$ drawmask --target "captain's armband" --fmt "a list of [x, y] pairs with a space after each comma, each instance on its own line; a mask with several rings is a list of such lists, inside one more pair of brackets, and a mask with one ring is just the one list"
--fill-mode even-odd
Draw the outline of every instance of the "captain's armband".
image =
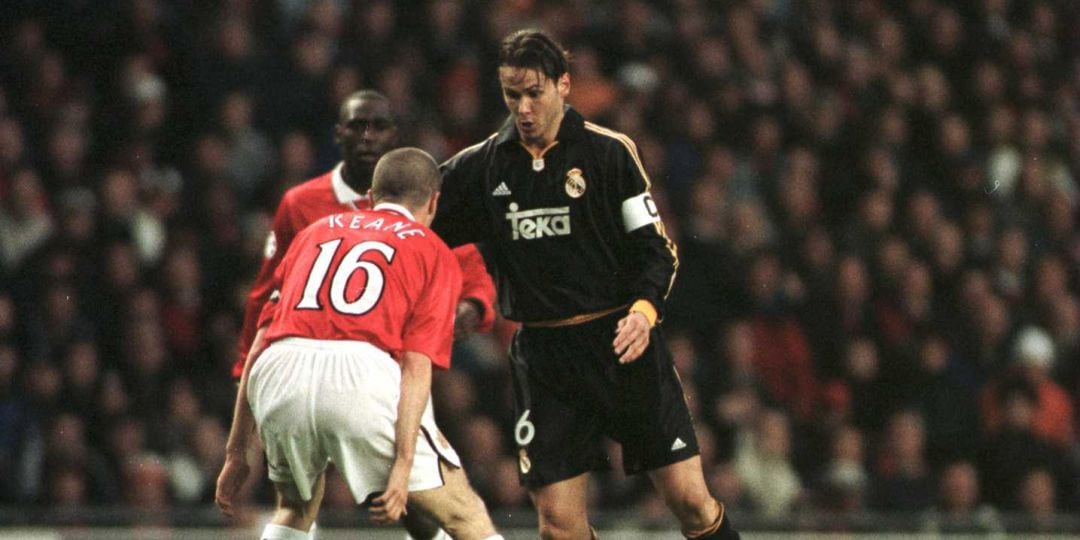
[[639, 228], [649, 224], [660, 222], [660, 216], [654, 201], [648, 191], [622, 201], [621, 210], [625, 232], [629, 233]]

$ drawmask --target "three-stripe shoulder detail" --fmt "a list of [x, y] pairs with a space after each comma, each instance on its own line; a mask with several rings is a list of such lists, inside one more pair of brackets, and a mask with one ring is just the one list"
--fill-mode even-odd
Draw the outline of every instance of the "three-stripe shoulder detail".
[[651, 181], [640, 159], [636, 145], [627, 135], [593, 123], [586, 120], [585, 127], [587, 130], [613, 139], [623, 145], [631, 156], [639, 170], [639, 172], [645, 181], [646, 189], [651, 189]]

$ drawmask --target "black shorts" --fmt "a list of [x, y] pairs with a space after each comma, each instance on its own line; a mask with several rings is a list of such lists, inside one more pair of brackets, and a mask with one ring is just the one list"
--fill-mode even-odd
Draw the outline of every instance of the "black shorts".
[[698, 454], [698, 445], [683, 391], [661, 331], [657, 327], [651, 331], [650, 344], [641, 357], [629, 364], [621, 365], [612, 347], [617, 321], [626, 314], [620, 311], [579, 325], [551, 328], [522, 327], [514, 337], [510, 354], [514, 385], [516, 416], [514, 435], [518, 446], [519, 472], [522, 483], [531, 488], [540, 487], [590, 471], [609, 469], [603, 436], [609, 437], [622, 445], [624, 470], [628, 475], [650, 470], [684, 460]]

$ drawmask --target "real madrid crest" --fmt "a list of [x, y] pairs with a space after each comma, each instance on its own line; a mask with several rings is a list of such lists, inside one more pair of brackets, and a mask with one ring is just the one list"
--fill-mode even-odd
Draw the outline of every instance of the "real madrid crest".
[[586, 192], [586, 182], [583, 176], [581, 169], [574, 167], [567, 172], [567, 178], [565, 182], [565, 192], [572, 198], [579, 198]]

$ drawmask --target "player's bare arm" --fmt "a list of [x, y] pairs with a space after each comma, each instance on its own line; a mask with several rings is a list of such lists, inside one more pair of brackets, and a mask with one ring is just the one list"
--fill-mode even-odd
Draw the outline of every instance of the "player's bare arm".
[[255, 442], [257, 439], [256, 424], [248, 402], [246, 389], [250, 371], [254, 361], [265, 347], [264, 335], [265, 327], [258, 330], [244, 364], [235, 405], [233, 422], [225, 449], [225, 461], [216, 485], [215, 501], [225, 515], [232, 516], [234, 512], [234, 504], [236, 495], [250, 474], [251, 464], [260, 448]]
[[386, 524], [395, 522], [405, 515], [408, 495], [408, 483], [409, 473], [412, 468], [416, 444], [419, 433], [421, 418], [430, 394], [432, 367], [430, 357], [420, 353], [407, 351], [402, 354], [401, 363], [401, 391], [398, 406], [398, 417], [395, 429], [395, 457], [385, 492], [374, 500], [371, 509], [371, 518], [375, 523]]

